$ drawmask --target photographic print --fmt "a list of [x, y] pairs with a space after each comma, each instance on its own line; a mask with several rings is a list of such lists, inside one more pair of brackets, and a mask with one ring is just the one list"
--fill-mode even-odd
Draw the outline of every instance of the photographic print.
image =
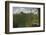
[[39, 27], [40, 25], [40, 23], [39, 20], [40, 22], [39, 18], [40, 19], [39, 15], [40, 17], [39, 11], [40, 13], [40, 8], [36, 8], [24, 7], [13, 7], [13, 28], [22, 27]]
[[45, 4], [44, 3], [40, 3], [28, 2], [23, 2], [11, 1], [5, 1], [5, 33], [8, 34], [23, 33], [36, 32], [44, 32], [45, 30]]

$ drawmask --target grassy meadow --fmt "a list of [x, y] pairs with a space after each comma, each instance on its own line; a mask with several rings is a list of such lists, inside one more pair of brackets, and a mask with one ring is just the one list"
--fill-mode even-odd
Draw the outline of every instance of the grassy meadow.
[[18, 14], [13, 14], [13, 28], [24, 27], [39, 27], [40, 23], [39, 25], [39, 15], [35, 14], [35, 15], [32, 13], [27, 13], [21, 12]]

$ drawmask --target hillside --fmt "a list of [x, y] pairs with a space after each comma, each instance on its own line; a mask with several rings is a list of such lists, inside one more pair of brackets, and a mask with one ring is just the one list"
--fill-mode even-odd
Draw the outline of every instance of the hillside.
[[39, 22], [39, 15], [35, 14], [35, 15], [32, 13], [25, 13], [21, 12], [20, 14], [13, 14], [13, 25], [14, 29], [16, 27], [35, 27], [40, 25]]

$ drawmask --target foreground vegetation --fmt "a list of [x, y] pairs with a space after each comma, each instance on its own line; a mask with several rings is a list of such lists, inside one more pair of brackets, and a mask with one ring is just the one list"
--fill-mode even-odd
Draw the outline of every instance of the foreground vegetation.
[[20, 14], [13, 14], [13, 25], [14, 29], [16, 27], [32, 27], [39, 26], [39, 15], [34, 14], [36, 15], [32, 14], [34, 13], [25, 13], [21, 12]]

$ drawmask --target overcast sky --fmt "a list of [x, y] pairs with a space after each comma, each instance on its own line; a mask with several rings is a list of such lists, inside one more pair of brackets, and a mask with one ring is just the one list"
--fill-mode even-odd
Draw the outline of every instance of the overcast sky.
[[15, 13], [19, 14], [21, 12], [27, 13], [31, 13], [31, 12], [35, 14], [39, 13], [38, 12], [38, 9], [36, 8], [24, 7], [13, 7], [13, 14], [17, 14]]

